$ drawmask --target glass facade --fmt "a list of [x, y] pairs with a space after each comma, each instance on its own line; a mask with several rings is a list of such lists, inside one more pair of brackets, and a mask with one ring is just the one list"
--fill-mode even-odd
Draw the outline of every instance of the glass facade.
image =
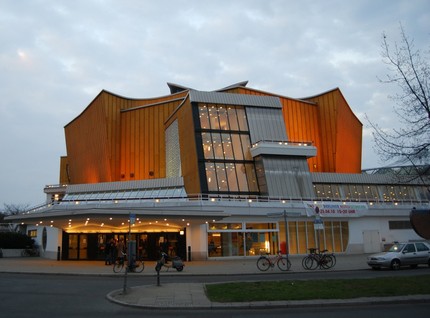
[[[324, 221], [324, 230], [319, 230], [315, 229], [313, 220], [311, 221], [288, 221], [288, 246], [290, 254], [304, 254], [308, 253], [310, 248], [326, 249], [331, 252], [345, 252], [348, 244], [349, 236], [349, 229], [347, 221]], [[285, 243], [286, 234], [285, 233], [285, 226], [282, 221], [280, 224], [280, 237], [281, 245]]]
[[208, 226], [208, 257], [251, 256], [267, 253], [275, 253], [278, 249], [278, 229], [276, 223], [210, 223]]
[[288, 234], [288, 250], [290, 254], [304, 254], [308, 253], [310, 248], [326, 249], [332, 252], [345, 252], [348, 244], [349, 234], [348, 221], [324, 221], [324, 229], [320, 230], [314, 229], [314, 221], [288, 221], [287, 235], [285, 229], [285, 224], [281, 221], [278, 228], [278, 223], [212, 223], [208, 224], [208, 257], [252, 256], [267, 253], [273, 254], [280, 250], [285, 253], [286, 239]]
[[131, 190], [118, 191], [102, 192], [94, 192], [76, 193], [66, 194], [63, 199], [58, 203], [63, 205], [72, 203], [73, 204], [78, 201], [96, 201], [100, 203], [104, 202], [109, 203], [114, 200], [127, 200], [164, 199], [162, 198], [169, 199], [175, 198], [177, 199], [186, 198], [186, 193], [184, 187], [180, 187], [176, 188], [162, 188]]
[[203, 154], [203, 158], [198, 159], [204, 161], [205, 173], [208, 192], [217, 193], [253, 193], [258, 194], [259, 189], [253, 159], [250, 152], [251, 146], [247, 121], [244, 107], [224, 105], [202, 104], [198, 105], [200, 126], [198, 133], [201, 135]]
[[362, 201], [371, 201], [392, 202], [430, 200], [430, 195], [425, 186], [409, 185], [391, 185], [371, 184], [373, 185], [365, 184], [314, 184], [314, 188], [317, 198], [329, 200], [339, 200]]

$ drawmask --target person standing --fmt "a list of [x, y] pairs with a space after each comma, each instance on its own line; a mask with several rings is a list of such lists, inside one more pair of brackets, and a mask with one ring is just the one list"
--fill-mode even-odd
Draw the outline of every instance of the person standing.
[[124, 259], [124, 254], [123, 254], [125, 251], [125, 247], [124, 238], [122, 237], [121, 236], [117, 244], [117, 257], [121, 259]]
[[111, 245], [111, 240], [107, 241], [106, 241], [104, 249], [105, 257], [105, 265], [110, 265], [112, 264], [111, 259], [112, 261], [111, 252], [112, 254], [111, 250], [112, 246]]
[[117, 246], [117, 242], [115, 238], [111, 238], [110, 242], [111, 246], [110, 253], [111, 264], [115, 264], [115, 261], [117, 257], [117, 250], [116, 252]]

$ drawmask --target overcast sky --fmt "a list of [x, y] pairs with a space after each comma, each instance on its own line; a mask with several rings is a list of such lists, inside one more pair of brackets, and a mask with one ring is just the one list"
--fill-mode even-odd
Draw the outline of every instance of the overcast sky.
[[339, 87], [354, 112], [363, 123], [363, 168], [373, 168], [383, 165], [374, 153], [370, 131], [364, 118], [365, 113], [383, 128], [393, 127], [397, 121], [392, 112], [392, 101], [387, 97], [395, 92], [395, 88], [378, 82], [387, 74], [387, 67], [381, 59], [381, 36], [384, 31], [390, 41], [399, 41], [399, 23], [422, 51], [429, 49], [430, 17], [430, 0], [365, 0], [361, 1], [231, 0], [196, 1], [102, 0], [63, 1], [23, 0], [16, 1], [0, 0], [0, 161], [0, 210], [3, 204], [28, 205], [32, 206], [45, 202], [44, 185], [59, 183], [59, 156], [66, 155], [64, 132], [64, 126], [80, 114], [102, 89], [131, 98], [155, 97], [168, 94], [167, 81], [201, 90], [215, 90], [247, 79], [250, 87], [296, 98], [311, 96]]

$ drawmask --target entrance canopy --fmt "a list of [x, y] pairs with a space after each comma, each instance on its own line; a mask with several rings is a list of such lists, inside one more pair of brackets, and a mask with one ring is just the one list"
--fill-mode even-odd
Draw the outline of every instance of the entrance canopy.
[[200, 202], [188, 198], [183, 183], [183, 178], [177, 178], [157, 179], [122, 182], [114, 182], [91, 184], [68, 185], [64, 187], [62, 197], [53, 202], [37, 208], [29, 210], [24, 213], [7, 217], [8, 221], [25, 225], [42, 226], [50, 226], [62, 229], [67, 232], [115, 232], [129, 229], [130, 216], [133, 216], [131, 227], [132, 231], [144, 231], [148, 232], [167, 231], [177, 231], [193, 224], [201, 224], [220, 220], [229, 215], [221, 207], [202, 207]]
[[9, 216], [8, 221], [27, 225], [44, 226], [50, 226], [62, 229], [67, 232], [110, 232], [115, 231], [128, 230], [131, 214], [134, 221], [131, 227], [132, 231], [177, 231], [193, 224], [203, 224], [207, 222], [214, 222], [220, 220], [230, 215], [217, 208], [211, 208], [205, 207], [203, 212], [198, 202], [174, 202], [170, 201], [167, 203], [125, 203], [103, 204], [91, 203], [70, 205], [54, 204], [48, 206], [44, 209], [33, 211], [18, 215]]

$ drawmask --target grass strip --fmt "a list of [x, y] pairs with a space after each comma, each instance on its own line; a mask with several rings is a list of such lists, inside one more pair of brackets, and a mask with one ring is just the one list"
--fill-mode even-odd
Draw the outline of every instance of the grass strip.
[[248, 282], [237, 282], [206, 285], [206, 292], [209, 299], [214, 302], [241, 302], [264, 301], [291, 300], [330, 299], [346, 299], [364, 297], [377, 297], [396, 296], [420, 294], [430, 294], [430, 275], [418, 275], [420, 276], [376, 278], [368, 279], [340, 279], [318, 280], [294, 280], [272, 281]]

